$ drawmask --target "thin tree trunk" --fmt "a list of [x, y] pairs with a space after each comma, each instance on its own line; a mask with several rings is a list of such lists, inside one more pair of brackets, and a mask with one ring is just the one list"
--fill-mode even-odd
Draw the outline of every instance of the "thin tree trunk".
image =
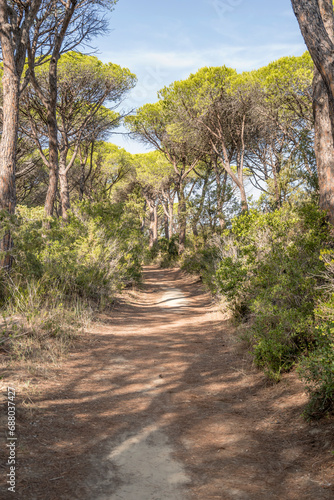
[[194, 236], [197, 237], [198, 237], [199, 233], [198, 234], [197, 224], [197, 220], [194, 220], [192, 224], [192, 231]]
[[242, 208], [243, 211], [247, 211], [248, 207], [247, 198], [244, 186], [243, 171], [243, 155], [241, 159], [242, 161], [242, 166], [238, 161], [238, 175], [235, 175], [231, 167], [230, 161], [225, 143], [221, 140], [222, 153], [218, 150], [214, 142], [211, 140], [211, 144], [215, 153], [220, 157], [223, 167], [231, 178], [240, 191], [240, 195]]
[[165, 237], [168, 241], [170, 239], [169, 234], [169, 222], [168, 218], [166, 214], [164, 214], [164, 225]]
[[244, 171], [243, 173], [244, 167], [245, 145], [244, 137], [245, 131], [245, 126], [246, 118], [247, 117], [243, 116], [241, 132], [240, 139], [241, 137], [241, 150], [239, 153], [239, 158], [237, 170], [238, 170], [238, 178], [240, 185], [239, 190], [240, 188], [241, 203], [243, 213], [248, 211], [248, 205], [246, 193], [244, 185]]
[[281, 206], [281, 199], [278, 181], [278, 171], [276, 163], [274, 162], [272, 166], [273, 176], [274, 180], [275, 198], [276, 206], [279, 207]]
[[149, 213], [149, 218], [150, 222], [149, 231], [149, 249], [152, 249], [154, 245], [157, 241], [157, 209], [155, 201], [149, 200], [148, 199]]
[[174, 233], [174, 211], [173, 202], [169, 201], [169, 239], [171, 239], [173, 237]]
[[82, 201], [84, 196], [85, 188], [85, 162], [82, 161], [80, 162], [81, 170], [79, 185], [79, 201]]
[[181, 185], [178, 192], [178, 211], [179, 233], [179, 255], [180, 255], [184, 252], [185, 248], [186, 236], [186, 229], [187, 225], [186, 216], [186, 202], [184, 194], [184, 186]]
[[49, 182], [45, 204], [45, 209], [46, 215], [51, 216], [53, 215], [54, 207], [56, 196], [59, 172], [58, 159], [58, 139], [57, 135], [58, 131], [56, 110], [57, 96], [57, 67], [58, 57], [54, 56], [50, 62], [49, 75], [49, 88], [50, 90], [47, 111], [47, 123], [49, 142]]
[[192, 226], [193, 235], [196, 237], [199, 235], [197, 226], [200, 219], [201, 213], [202, 215], [206, 195], [208, 186], [209, 178], [208, 174], [204, 180], [200, 202], [200, 204], [196, 214], [193, 219]]
[[66, 167], [67, 151], [61, 151], [60, 159], [59, 164], [59, 182], [60, 188], [61, 210], [62, 217], [65, 222], [69, 221], [68, 220], [68, 213], [70, 209], [70, 194], [68, 180], [67, 169]]
[[38, 84], [34, 70], [34, 62], [31, 58], [32, 53], [31, 48], [28, 52], [29, 67], [31, 74], [31, 80], [35, 89], [47, 110], [47, 124], [49, 144], [49, 183], [45, 203], [45, 211], [47, 216], [52, 216], [53, 214], [56, 197], [59, 172], [58, 157], [58, 137], [57, 114], [57, 97], [58, 93], [57, 86], [57, 68], [62, 45], [66, 34], [67, 29], [77, 6], [77, 0], [70, 0], [66, 2], [64, 18], [58, 31], [55, 35], [55, 39], [51, 58], [49, 64], [49, 72], [48, 77], [49, 89], [45, 96]]
[[169, 241], [172, 237], [174, 233], [174, 204], [175, 192], [172, 196], [170, 193], [163, 193], [163, 198], [162, 196], [161, 202], [164, 212], [165, 220], [164, 218], [165, 230], [165, 236]]
[[217, 158], [216, 156], [213, 163], [213, 168], [215, 173], [217, 189], [217, 213], [219, 220], [220, 227], [222, 230], [225, 226], [225, 221], [223, 215], [223, 206], [225, 202], [225, 198], [227, 182], [227, 178], [228, 174], [226, 170], [224, 170], [224, 174], [223, 183], [221, 183], [220, 175]]
[[248, 205], [246, 192], [243, 184], [241, 184], [239, 188], [240, 190], [241, 204], [243, 213], [248, 211]]
[[154, 243], [157, 243], [158, 239], [158, 214], [157, 205], [155, 201], [154, 206], [154, 220], [153, 231], [153, 235]]
[[147, 202], [145, 199], [144, 206], [144, 215], [141, 221], [141, 227], [140, 229], [143, 234], [145, 230], [145, 218], [146, 220], [145, 214], [147, 206]]

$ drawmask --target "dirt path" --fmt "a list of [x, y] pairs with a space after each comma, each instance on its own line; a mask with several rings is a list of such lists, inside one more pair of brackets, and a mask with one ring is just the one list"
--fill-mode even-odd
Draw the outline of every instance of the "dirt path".
[[113, 313], [101, 319], [100, 325], [83, 338], [69, 357], [46, 381], [32, 381], [36, 388], [27, 409], [18, 414], [19, 450], [19, 470], [17, 492], [3, 497], [31, 500], [184, 500], [192, 499], [257, 500], [329, 500], [334, 498], [333, 455], [334, 445], [332, 421], [309, 425], [299, 417], [306, 400], [300, 381], [291, 373], [279, 384], [273, 387], [266, 384], [263, 375], [252, 368], [248, 356], [236, 341], [231, 328], [198, 283], [176, 270], [163, 270], [145, 267], [145, 289], [131, 299], [118, 304]]

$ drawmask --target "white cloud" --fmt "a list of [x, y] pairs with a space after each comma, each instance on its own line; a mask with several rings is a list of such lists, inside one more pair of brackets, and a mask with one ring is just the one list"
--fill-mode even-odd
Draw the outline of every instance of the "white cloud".
[[181, 72], [194, 71], [204, 66], [218, 66], [223, 64], [235, 68], [239, 71], [244, 71], [254, 69], [273, 60], [286, 55], [299, 55], [307, 49], [303, 43], [291, 44], [287, 43], [269, 45], [253, 46], [224, 46], [214, 49], [210, 49], [179, 51], [165, 51], [139, 50], [118, 52], [116, 56], [107, 52], [103, 54], [103, 60], [107, 61], [109, 57], [111, 61], [128, 67], [135, 72], [146, 73], [150, 71], [153, 73], [160, 73], [162, 78], [168, 73], [181, 70]]

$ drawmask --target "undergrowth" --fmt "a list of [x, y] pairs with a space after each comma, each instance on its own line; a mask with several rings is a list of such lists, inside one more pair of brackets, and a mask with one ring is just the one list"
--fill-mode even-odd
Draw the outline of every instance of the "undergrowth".
[[258, 209], [254, 209], [233, 219], [230, 228], [221, 235], [205, 242], [193, 239], [182, 258], [183, 270], [200, 274], [212, 292], [224, 297], [243, 340], [247, 341], [255, 363], [271, 381], [278, 382], [282, 374], [296, 367], [306, 386], [310, 396], [309, 404], [305, 410], [305, 416], [310, 419], [334, 410], [334, 255], [331, 249], [331, 239], [325, 215], [313, 202], [304, 202], [292, 206], [288, 203], [274, 211], [265, 213]]
[[11, 254], [12, 266], [10, 273], [3, 271], [0, 277], [1, 306], [2, 320], [0, 328], [0, 348], [10, 360], [32, 361], [55, 360], [65, 353], [77, 333], [86, 328], [95, 311], [107, 309], [112, 303], [116, 294], [125, 287], [141, 281], [142, 242], [139, 224], [136, 219], [124, 211], [122, 204], [104, 203], [97, 204], [77, 204], [73, 209], [69, 223], [64, 224], [62, 219], [52, 218], [46, 219], [43, 208], [35, 208], [19, 207], [15, 216], [2, 216], [3, 231], [10, 231], [14, 244]]

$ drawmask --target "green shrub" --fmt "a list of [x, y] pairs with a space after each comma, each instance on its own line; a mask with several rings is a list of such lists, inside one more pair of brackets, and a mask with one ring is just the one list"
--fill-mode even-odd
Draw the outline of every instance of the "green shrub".
[[[56, 290], [67, 300], [78, 297], [101, 304], [106, 304], [112, 300], [116, 291], [141, 279], [142, 247], [140, 227], [136, 219], [125, 214], [121, 204], [81, 204], [74, 207], [68, 224], [63, 224], [62, 219], [50, 218], [47, 225], [43, 208], [18, 207], [16, 217], [11, 217], [9, 224], [14, 243], [12, 252], [13, 264], [10, 279], [22, 297], [26, 292], [29, 296], [29, 288], [33, 282], [42, 298], [48, 296]], [[2, 282], [3, 300], [6, 300], [6, 274]]]
[[319, 258], [321, 248], [325, 245], [328, 238], [328, 231], [324, 215], [314, 204], [306, 204], [292, 208], [288, 205], [270, 213], [263, 213], [253, 210], [233, 220], [231, 231], [225, 233], [221, 245], [222, 258], [216, 274], [216, 279], [220, 292], [226, 296], [235, 318], [239, 322], [248, 322], [252, 340], [252, 350], [257, 364], [264, 369], [271, 378], [277, 380], [280, 373], [289, 369], [303, 352], [306, 352], [313, 341], [314, 319], [314, 308], [321, 295], [318, 285], [319, 276], [324, 269], [324, 264]]
[[164, 238], [160, 238], [155, 248], [155, 255], [153, 256], [151, 251], [152, 258], [158, 257], [160, 262], [160, 266], [163, 268], [167, 268], [173, 266], [177, 263], [179, 258], [178, 251], [178, 235], [173, 235], [170, 239]]
[[305, 410], [304, 414], [307, 419], [320, 417], [334, 409], [334, 260], [333, 250], [329, 248], [322, 251], [320, 258], [325, 267], [320, 276], [321, 281], [319, 287], [321, 294], [315, 310], [316, 321], [317, 325], [313, 330], [314, 342], [312, 348], [306, 357], [302, 359], [298, 369], [301, 378], [305, 381], [310, 398], [309, 402]]
[[315, 349], [310, 353], [308, 357], [303, 358], [298, 368], [299, 373], [306, 383], [310, 398], [309, 402], [304, 412], [305, 418], [318, 418], [325, 414], [334, 410], [334, 322], [330, 322], [322, 324], [315, 329]]
[[9, 217], [1, 213], [3, 231], [10, 230], [14, 244], [12, 251], [13, 266], [10, 273], [2, 271], [0, 278], [0, 286], [2, 294], [2, 315], [6, 320], [2, 333], [2, 344], [6, 343], [6, 349], [16, 359], [31, 359], [31, 352], [38, 359], [38, 353], [61, 353], [66, 349], [73, 334], [80, 329], [92, 307], [105, 307], [112, 302], [116, 291], [141, 280], [143, 244], [139, 218], [135, 216], [134, 210], [124, 210], [124, 203], [113, 204], [109, 202], [102, 203], [81, 203], [74, 206], [67, 225], [61, 219], [53, 218], [46, 219], [43, 208], [18, 207], [16, 215]]
[[185, 251], [181, 259], [181, 269], [190, 274], [195, 274], [200, 276], [203, 282], [210, 290], [214, 294], [218, 293], [215, 280], [216, 267], [218, 259], [219, 251], [214, 241], [204, 242], [201, 238], [197, 238], [193, 237], [193, 239], [189, 241]]

